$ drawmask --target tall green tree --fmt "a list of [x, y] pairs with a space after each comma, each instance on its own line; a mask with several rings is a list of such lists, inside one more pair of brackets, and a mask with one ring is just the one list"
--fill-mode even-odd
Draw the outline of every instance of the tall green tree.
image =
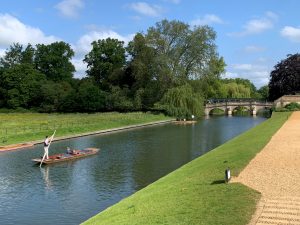
[[87, 72], [86, 70], [88, 76], [94, 78], [97, 83], [104, 89], [108, 89], [109, 87], [110, 78], [116, 70], [120, 70], [125, 64], [125, 53], [124, 42], [116, 39], [108, 38], [104, 40], [92, 41], [92, 49], [85, 57], [83, 61], [87, 64]]
[[55, 42], [48, 45], [43, 44], [39, 44], [36, 46], [35, 59], [35, 64], [37, 69], [41, 72], [46, 75], [47, 79], [51, 80], [55, 82], [64, 81], [70, 81], [75, 71], [75, 67], [71, 62], [72, 57], [74, 56], [74, 52], [69, 44], [61, 41], [59, 42]]
[[[150, 107], [156, 102], [160, 101], [166, 92], [171, 88], [184, 85], [189, 81], [194, 81], [205, 77], [209, 79], [213, 77], [219, 79], [220, 75], [224, 72], [225, 63], [222, 57], [218, 56], [215, 43], [215, 32], [209, 26], [199, 26], [191, 28], [188, 24], [174, 20], [171, 21], [163, 20], [148, 29], [145, 35], [139, 33], [134, 37], [133, 41], [129, 43], [128, 51], [132, 59], [129, 65], [136, 80], [135, 86], [135, 99], [139, 99], [142, 105]], [[201, 93], [201, 86], [199, 82], [193, 82], [193, 91]]]
[[157, 23], [154, 27], [150, 27], [146, 35], [147, 43], [157, 51], [156, 61], [161, 70], [160, 71], [159, 77], [162, 81], [183, 83], [187, 80], [192, 79], [197, 79], [206, 74], [208, 70], [211, 60], [218, 58], [216, 50], [215, 40], [216, 34], [213, 29], [207, 26], [196, 26], [192, 28], [189, 25], [179, 21], [173, 20], [172, 21], [164, 20]]
[[149, 45], [144, 35], [140, 33], [137, 33], [132, 41], [128, 43], [127, 51], [131, 57], [131, 59], [128, 64], [127, 69], [131, 74], [134, 79], [134, 83], [131, 87], [135, 100], [137, 108], [151, 108], [155, 102], [158, 102], [162, 97], [166, 89], [169, 85], [169, 82], [162, 82], [159, 77], [159, 72], [160, 68], [157, 63], [157, 59], [156, 58], [157, 54], [154, 48]]
[[269, 82], [269, 99], [271, 100], [275, 100], [279, 98], [284, 95], [288, 95], [293, 94], [300, 93], [300, 54], [296, 54], [292, 55], [288, 55], [287, 58], [281, 61], [277, 64], [275, 66], [273, 71], [271, 72], [270, 77], [271, 78]]

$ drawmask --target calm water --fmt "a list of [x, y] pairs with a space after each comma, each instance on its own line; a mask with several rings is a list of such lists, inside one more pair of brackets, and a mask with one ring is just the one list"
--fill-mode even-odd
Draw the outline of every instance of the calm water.
[[46, 224], [57, 225], [78, 224], [133, 193], [172, 171], [248, 129], [262, 122], [266, 118], [258, 117], [212, 117], [203, 120], [193, 125], [182, 125], [168, 124], [119, 132], [110, 134], [85, 137], [51, 143], [50, 154], [64, 152], [68, 146], [73, 148], [98, 147], [102, 149], [98, 155], [74, 161], [48, 166], [41, 168], [32, 165], [31, 159], [41, 156], [43, 152], [43, 147], [39, 145], [27, 150], [0, 153], [0, 225], [21, 224]]

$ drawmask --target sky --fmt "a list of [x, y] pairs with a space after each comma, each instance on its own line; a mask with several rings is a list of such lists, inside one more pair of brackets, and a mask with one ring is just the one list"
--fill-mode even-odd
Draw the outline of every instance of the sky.
[[102, 1], [92, 0], [0, 0], [0, 56], [4, 55], [5, 51], [14, 43], [20, 43], [25, 46], [29, 43], [34, 45], [40, 43], [48, 44], [57, 41], [64, 41], [70, 44], [76, 53], [72, 61], [76, 69], [75, 77], [80, 78], [85, 75], [86, 66], [82, 61], [84, 57], [91, 49], [91, 41], [108, 38], [116, 38], [127, 43], [131, 40], [136, 32], [147, 32], [147, 29], [163, 19], [178, 20], [193, 26], [210, 25], [216, 32], [217, 36], [216, 40], [217, 50], [220, 56], [224, 57], [226, 65], [226, 71], [221, 77], [226, 78], [242, 78], [249, 79], [258, 88], [268, 84], [271, 71], [277, 63], [286, 58], [288, 54], [294, 54], [299, 52], [300, 42], [300, 0], [251, 0], [246, 1], [236, 0], [155, 0], [151, 1], [117, 0]]

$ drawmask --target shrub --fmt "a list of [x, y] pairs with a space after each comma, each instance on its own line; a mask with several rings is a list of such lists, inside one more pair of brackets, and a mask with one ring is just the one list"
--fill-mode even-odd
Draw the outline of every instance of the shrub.
[[287, 111], [296, 111], [300, 110], [300, 104], [295, 102], [292, 102], [288, 104], [284, 107], [287, 109], [289, 110]]

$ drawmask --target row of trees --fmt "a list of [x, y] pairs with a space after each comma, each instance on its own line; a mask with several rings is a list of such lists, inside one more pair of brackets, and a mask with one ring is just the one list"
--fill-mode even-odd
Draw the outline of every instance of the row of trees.
[[20, 108], [32, 109], [44, 112], [91, 112], [116, 110], [120, 111], [143, 110], [163, 110], [172, 115], [180, 116], [201, 115], [204, 100], [208, 98], [243, 97], [254, 97], [258, 98], [265, 97], [266, 93], [265, 89], [257, 91], [255, 87], [249, 80], [241, 79], [221, 79], [221, 75], [224, 71], [225, 65], [223, 58], [218, 55], [215, 43], [216, 33], [209, 26], [201, 26], [191, 27], [183, 22], [163, 20], [150, 27], [145, 34], [138, 32], [126, 47], [122, 41], [109, 38], [92, 42], [92, 49], [84, 58], [87, 67], [85, 79], [73, 79], [75, 69], [71, 62], [74, 52], [69, 44], [62, 42], [57, 42], [47, 45], [43, 44], [23, 46], [19, 44], [13, 44], [0, 59], [0, 108]]

